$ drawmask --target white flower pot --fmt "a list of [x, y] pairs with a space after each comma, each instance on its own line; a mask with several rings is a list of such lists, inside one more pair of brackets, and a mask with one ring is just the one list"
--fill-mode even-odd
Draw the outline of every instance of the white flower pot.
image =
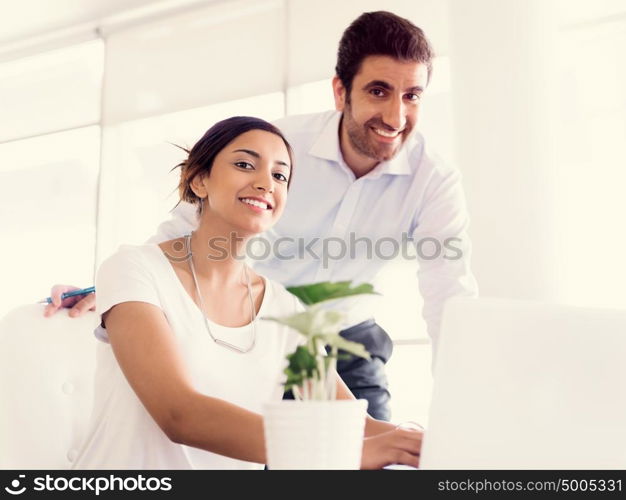
[[266, 403], [263, 407], [265, 438], [268, 466], [269, 470], [280, 469], [360, 469], [367, 404], [367, 400], [303, 401], [284, 400], [279, 402]]

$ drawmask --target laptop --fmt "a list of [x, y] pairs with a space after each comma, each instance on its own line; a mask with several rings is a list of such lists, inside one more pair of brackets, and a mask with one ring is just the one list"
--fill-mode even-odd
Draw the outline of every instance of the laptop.
[[581, 308], [517, 300], [460, 298], [451, 300], [445, 306], [439, 349], [434, 368], [434, 381], [428, 426], [424, 438], [420, 467], [428, 469], [626, 469], [626, 311]]

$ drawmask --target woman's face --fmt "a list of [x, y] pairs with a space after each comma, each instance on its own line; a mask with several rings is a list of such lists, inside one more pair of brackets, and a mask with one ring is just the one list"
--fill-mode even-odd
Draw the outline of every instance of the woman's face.
[[[197, 194], [205, 197], [202, 218], [207, 217], [213, 223], [220, 221], [242, 233], [257, 234], [267, 230], [280, 218], [287, 198], [287, 182], [291, 173], [291, 163], [287, 148], [279, 136], [263, 130], [251, 130], [239, 136], [225, 147], [215, 158], [210, 175], [194, 179]], [[204, 193], [198, 184], [204, 188]]]

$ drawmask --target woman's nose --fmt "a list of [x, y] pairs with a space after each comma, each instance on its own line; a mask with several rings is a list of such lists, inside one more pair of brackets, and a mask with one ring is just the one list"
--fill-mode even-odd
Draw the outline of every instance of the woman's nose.
[[255, 180], [253, 186], [255, 189], [260, 190], [271, 193], [273, 192], [274, 188], [271, 175], [259, 174]]

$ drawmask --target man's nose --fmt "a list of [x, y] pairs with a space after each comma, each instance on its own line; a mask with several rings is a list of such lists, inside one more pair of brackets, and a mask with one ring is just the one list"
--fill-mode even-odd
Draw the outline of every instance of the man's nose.
[[388, 101], [383, 117], [384, 123], [395, 130], [401, 130], [404, 128], [406, 121], [406, 111], [405, 106], [401, 98], [395, 97]]

